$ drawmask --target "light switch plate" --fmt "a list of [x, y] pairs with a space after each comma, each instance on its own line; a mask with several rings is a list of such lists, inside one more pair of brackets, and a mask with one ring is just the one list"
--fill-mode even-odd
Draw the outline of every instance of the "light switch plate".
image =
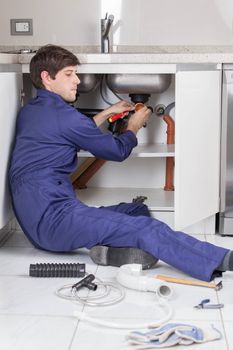
[[32, 19], [10, 19], [11, 33], [11, 35], [33, 35], [33, 24]]

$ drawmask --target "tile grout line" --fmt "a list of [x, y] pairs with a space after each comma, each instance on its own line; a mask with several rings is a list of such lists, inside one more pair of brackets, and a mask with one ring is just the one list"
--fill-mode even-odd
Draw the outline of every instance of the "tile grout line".
[[9, 230], [0, 240], [0, 248], [4, 246], [7, 241], [14, 235], [14, 231], [13, 233], [12, 230]]
[[[72, 345], [74, 341], [76, 334], [78, 339], [79, 324], [80, 326], [81, 320], [77, 320], [77, 324], [75, 329], [73, 333], [73, 335], [71, 339], [70, 344], [68, 348], [68, 350], [71, 350], [72, 349]], [[97, 274], [99, 266], [97, 264], [95, 272], [95, 277]], [[82, 311], [83, 313], [84, 311], [84, 310], [86, 306], [87, 305], [83, 304]]]
[[[70, 343], [68, 347], [68, 350], [71, 350], [74, 340], [77, 334], [77, 338], [78, 336], [78, 330], [80, 329], [78, 329], [81, 322], [81, 320], [77, 319], [76, 324], [76, 326], [74, 330], [71, 338]], [[82, 307], [82, 313], [84, 310], [84, 304]]]
[[[229, 344], [226, 332], [225, 326], [225, 322], [223, 316], [222, 310], [220, 308], [219, 313], [220, 311], [220, 317], [224, 333], [223, 336], [224, 336], [227, 348], [227, 350], [230, 350], [229, 345]], [[220, 302], [219, 295], [218, 291], [216, 291], [217, 296], [217, 300], [219, 304]]]

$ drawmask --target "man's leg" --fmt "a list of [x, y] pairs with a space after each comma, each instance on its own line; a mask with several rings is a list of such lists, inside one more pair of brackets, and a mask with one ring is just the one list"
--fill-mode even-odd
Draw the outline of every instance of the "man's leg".
[[134, 203], [125, 203], [123, 202], [116, 205], [106, 206], [101, 207], [98, 209], [105, 210], [111, 210], [115, 212], [123, 213], [132, 216], [146, 216], [150, 217], [151, 216], [148, 208], [146, 205], [140, 202]]
[[[133, 263], [140, 259], [135, 252], [135, 260], [134, 257], [134, 251], [137, 248], [117, 248], [102, 246], [96, 246], [91, 249], [90, 255], [94, 262], [98, 264], [105, 265], [119, 266], [126, 263], [130, 263], [130, 256], [132, 256]], [[141, 203], [120, 203], [120, 204], [107, 207], [100, 207], [104, 209], [109, 209], [114, 211], [123, 213], [127, 214], [131, 216], [139, 216], [141, 215], [150, 217], [150, 213], [147, 206]], [[218, 271], [226, 271], [231, 265], [233, 268], [233, 253], [229, 250], [225, 255], [224, 259], [222, 259], [220, 265], [217, 267]], [[143, 257], [147, 262], [148, 258], [145, 254], [145, 257], [141, 255], [141, 261], [143, 261]], [[175, 235], [180, 235], [180, 232], [176, 232]], [[138, 250], [142, 252], [144, 250]], [[146, 267], [150, 269], [150, 266]], [[188, 235], [184, 235], [184, 237]]]
[[[108, 246], [98, 245], [91, 248], [90, 252], [90, 256], [93, 261], [94, 262], [99, 265], [109, 266], [116, 266], [118, 267], [125, 264], [131, 264], [135, 263], [137, 264], [141, 264], [143, 269], [149, 269], [155, 266], [158, 260], [157, 258], [141, 249], [133, 247], [114, 247]], [[104, 210], [110, 210], [115, 212], [122, 213], [126, 214], [130, 216], [145, 216], [150, 217], [150, 213], [148, 207], [144, 204], [140, 202], [135, 203], [118, 203], [120, 204], [104, 207], [99, 208]]]
[[209, 243], [200, 241], [184, 233], [174, 231], [164, 223], [152, 218], [144, 216], [137, 216], [135, 217], [110, 210], [88, 207], [80, 203], [74, 202], [63, 215], [53, 210], [47, 211], [40, 225], [38, 234], [42, 248], [54, 251], [70, 251], [82, 247], [86, 247], [90, 249], [97, 245], [101, 245], [115, 247], [131, 247], [138, 248], [196, 278], [204, 280], [210, 280], [214, 271], [221, 263], [229, 250], [213, 245]]

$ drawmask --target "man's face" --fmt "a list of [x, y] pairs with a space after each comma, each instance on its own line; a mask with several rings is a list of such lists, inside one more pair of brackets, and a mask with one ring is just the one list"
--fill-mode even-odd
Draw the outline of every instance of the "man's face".
[[49, 84], [45, 84], [46, 89], [47, 89], [61, 96], [65, 101], [70, 102], [74, 102], [76, 99], [77, 87], [80, 83], [80, 81], [77, 75], [76, 74], [76, 66], [69, 66], [62, 69], [56, 74], [55, 79], [49, 79]]

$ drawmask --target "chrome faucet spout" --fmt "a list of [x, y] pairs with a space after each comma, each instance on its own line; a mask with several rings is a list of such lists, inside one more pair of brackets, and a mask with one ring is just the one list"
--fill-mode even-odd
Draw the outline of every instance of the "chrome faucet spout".
[[108, 37], [109, 35], [110, 29], [112, 24], [114, 20], [114, 16], [113, 15], [109, 15], [109, 17], [108, 17], [104, 33], [103, 32], [103, 37]]
[[109, 15], [108, 17], [107, 13], [104, 19], [101, 19], [101, 52], [104, 53], [109, 53], [110, 51], [110, 42], [109, 37], [110, 29], [112, 25], [114, 20], [114, 16], [113, 15]]

